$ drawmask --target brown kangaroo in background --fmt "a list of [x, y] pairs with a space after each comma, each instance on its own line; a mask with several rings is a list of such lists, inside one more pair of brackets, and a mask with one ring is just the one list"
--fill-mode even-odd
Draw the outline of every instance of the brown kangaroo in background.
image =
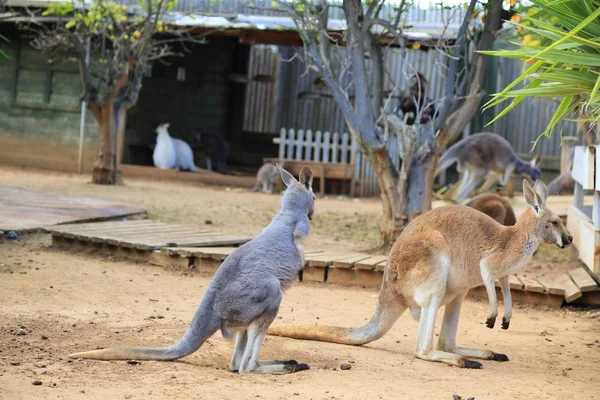
[[508, 183], [513, 173], [528, 176], [535, 181], [541, 178], [541, 172], [538, 166], [542, 156], [537, 156], [529, 163], [519, 158], [508, 141], [498, 134], [484, 132], [471, 135], [458, 141], [444, 152], [440, 159], [436, 173], [438, 174], [456, 162], [460, 177], [455, 186], [444, 194], [444, 199], [461, 203], [483, 182], [479, 193], [486, 192], [495, 183], [499, 181], [503, 186]]
[[[524, 179], [523, 191], [528, 207], [514, 226], [503, 226], [490, 217], [470, 207], [455, 205], [437, 208], [414, 219], [403, 231], [392, 248], [384, 274], [375, 315], [363, 327], [353, 328], [308, 325], [296, 326], [272, 326], [268, 332], [272, 335], [353, 345], [362, 345], [381, 338], [408, 308], [419, 323], [416, 357], [424, 360], [441, 362], [464, 368], [482, 368], [482, 364], [466, 357], [508, 362], [508, 357], [490, 350], [456, 346], [456, 335], [462, 302], [469, 289], [484, 284], [489, 298], [490, 311], [485, 324], [492, 329], [499, 312], [494, 282], [499, 279], [506, 307], [501, 328], [508, 329], [512, 312], [512, 303], [508, 276], [516, 272], [529, 261], [540, 242], [553, 243], [562, 249], [572, 244], [572, 238], [559, 217], [546, 207], [547, 189], [543, 182], [537, 181], [534, 188]], [[440, 306], [446, 306], [437, 349], [433, 347], [436, 316]]]
[[475, 209], [489, 216], [500, 224], [507, 226], [515, 225], [517, 221], [514, 211], [508, 200], [507, 200], [498, 194], [494, 193], [481, 193], [463, 204]]

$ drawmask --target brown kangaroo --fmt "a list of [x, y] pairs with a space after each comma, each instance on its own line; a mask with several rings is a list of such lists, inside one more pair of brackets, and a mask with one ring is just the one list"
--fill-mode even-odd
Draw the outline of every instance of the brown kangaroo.
[[[272, 335], [353, 345], [362, 345], [381, 338], [394, 324], [407, 308], [419, 323], [416, 357], [424, 360], [441, 362], [464, 368], [482, 368], [482, 364], [466, 357], [508, 362], [508, 357], [490, 350], [456, 346], [456, 337], [461, 305], [469, 289], [484, 284], [489, 297], [490, 311], [486, 321], [486, 326], [493, 329], [498, 313], [498, 306], [494, 281], [500, 280], [505, 306], [502, 328], [508, 329], [512, 311], [512, 302], [508, 277], [529, 261], [540, 242], [553, 243], [564, 249], [572, 243], [572, 238], [559, 217], [546, 207], [547, 189], [543, 182], [538, 180], [534, 188], [524, 179], [523, 194], [529, 207], [514, 226], [503, 226], [487, 215], [464, 205], [453, 205], [432, 210], [414, 219], [401, 234], [392, 248], [384, 274], [375, 315], [363, 327], [353, 328], [308, 325], [300, 326], [274, 326], [268, 331]], [[433, 347], [436, 316], [440, 306], [446, 306], [437, 349]]]
[[511, 205], [507, 200], [498, 194], [494, 193], [481, 193], [463, 204], [467, 206], [475, 209], [489, 216], [500, 224], [507, 226], [511, 226], [516, 224], [517, 220]]

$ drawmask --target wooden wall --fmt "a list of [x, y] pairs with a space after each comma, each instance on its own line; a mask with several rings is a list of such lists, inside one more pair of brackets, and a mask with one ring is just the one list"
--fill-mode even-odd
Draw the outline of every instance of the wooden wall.
[[[3, 48], [12, 59], [0, 58], [0, 163], [73, 171], [77, 171], [80, 116], [80, 107], [79, 96], [81, 89], [77, 66], [74, 62], [67, 60], [48, 63], [47, 58], [31, 47], [25, 39], [20, 38], [17, 31], [4, 25], [1, 32], [11, 40], [10, 44], [2, 43]], [[97, 128], [92, 115], [88, 111], [85, 131], [84, 154], [84, 165], [87, 170], [91, 170], [97, 149]]]

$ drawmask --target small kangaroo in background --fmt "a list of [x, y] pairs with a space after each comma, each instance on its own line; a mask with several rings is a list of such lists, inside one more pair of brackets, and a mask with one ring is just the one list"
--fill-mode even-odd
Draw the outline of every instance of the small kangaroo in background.
[[[265, 163], [260, 168], [257, 173], [256, 180], [256, 185], [250, 190], [254, 191], [258, 191], [262, 190], [262, 192], [267, 193], [274, 193], [274, 189], [279, 175], [278, 168], [274, 163]], [[280, 166], [283, 167], [283, 161]]]
[[496, 193], [482, 193], [463, 203], [464, 205], [475, 209], [489, 216], [499, 223], [505, 226], [512, 226], [516, 224], [517, 220], [513, 209], [508, 200]]
[[209, 285], [191, 324], [179, 342], [168, 347], [136, 347], [114, 348], [71, 354], [70, 358], [109, 360], [135, 359], [140, 360], [176, 360], [194, 352], [219, 329], [225, 338], [236, 337], [234, 352], [229, 368], [240, 373], [258, 373], [277, 374], [290, 373], [309, 369], [308, 365], [291, 361], [259, 361], [260, 351], [269, 326], [277, 316], [284, 291], [296, 280], [304, 265], [304, 242], [308, 236], [314, 209], [314, 195], [312, 189], [312, 171], [304, 166], [298, 181], [284, 169], [278, 169], [287, 188], [282, 198], [281, 209], [271, 222], [259, 235], [230, 254], [217, 270]]
[[[394, 324], [407, 308], [419, 323], [416, 357], [424, 360], [441, 362], [464, 368], [482, 368], [482, 364], [466, 357], [508, 362], [508, 356], [488, 350], [456, 346], [456, 336], [462, 302], [469, 289], [484, 284], [489, 298], [490, 310], [486, 323], [487, 327], [493, 328], [498, 314], [498, 305], [494, 282], [499, 279], [506, 307], [501, 328], [508, 329], [512, 312], [512, 302], [508, 276], [520, 269], [529, 261], [540, 242], [553, 243], [562, 248], [569, 246], [573, 239], [558, 216], [546, 207], [547, 189], [542, 181], [537, 181], [534, 188], [524, 179], [523, 191], [528, 207], [514, 226], [503, 226], [485, 214], [464, 205], [454, 205], [437, 208], [416, 218], [404, 229], [392, 248], [384, 273], [375, 315], [363, 327], [353, 328], [308, 325], [298, 326], [273, 326], [268, 332], [273, 335], [353, 345], [362, 345], [381, 338]], [[433, 347], [436, 316], [441, 305], [445, 308], [437, 349]]]
[[439, 161], [436, 175], [446, 169], [455, 162], [457, 162], [457, 169], [460, 174], [460, 180], [455, 184], [456, 189], [450, 189], [443, 198], [459, 203], [463, 202], [469, 195], [476, 188], [485, 180], [485, 182], [478, 192], [483, 193], [499, 180], [502, 185], [506, 185], [513, 173], [528, 176], [536, 182], [541, 176], [541, 172], [538, 166], [542, 156], [538, 156], [528, 163], [519, 158], [508, 141], [498, 134], [485, 132], [471, 135], [457, 142], [445, 151]]
[[169, 134], [168, 130], [170, 123], [163, 123], [156, 128], [157, 136], [157, 142], [153, 154], [153, 160], [156, 167], [163, 169], [172, 169], [174, 168], [186, 171], [198, 172], [202, 170], [195, 165], [193, 152], [188, 143], [180, 139], [172, 138]]

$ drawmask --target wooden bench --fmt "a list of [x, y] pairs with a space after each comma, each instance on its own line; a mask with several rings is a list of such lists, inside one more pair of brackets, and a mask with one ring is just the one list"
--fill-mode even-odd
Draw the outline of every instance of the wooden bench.
[[[321, 196], [324, 196], [325, 192], [325, 183], [326, 179], [336, 179], [348, 182], [350, 182], [350, 197], [354, 196], [354, 166], [350, 164], [336, 164], [328, 162], [300, 161], [296, 160], [284, 160], [285, 164], [285, 169], [292, 174], [297, 177], [304, 166], [308, 167], [312, 170], [314, 178], [319, 178], [319, 191]], [[264, 158], [265, 163], [271, 162], [273, 163], [281, 161], [276, 158]]]
[[285, 169], [297, 177], [303, 166], [308, 166], [313, 172], [313, 176], [319, 179], [319, 190], [321, 195], [325, 195], [325, 183], [327, 179], [341, 180], [350, 184], [349, 196], [354, 196], [355, 186], [355, 165], [358, 146], [354, 139], [347, 133], [342, 134], [316, 131], [314, 135], [311, 130], [304, 131], [300, 130], [296, 131], [292, 129], [288, 131], [283, 127], [279, 137], [273, 138], [273, 143], [279, 144], [279, 157], [265, 158], [263, 162], [285, 162]]

